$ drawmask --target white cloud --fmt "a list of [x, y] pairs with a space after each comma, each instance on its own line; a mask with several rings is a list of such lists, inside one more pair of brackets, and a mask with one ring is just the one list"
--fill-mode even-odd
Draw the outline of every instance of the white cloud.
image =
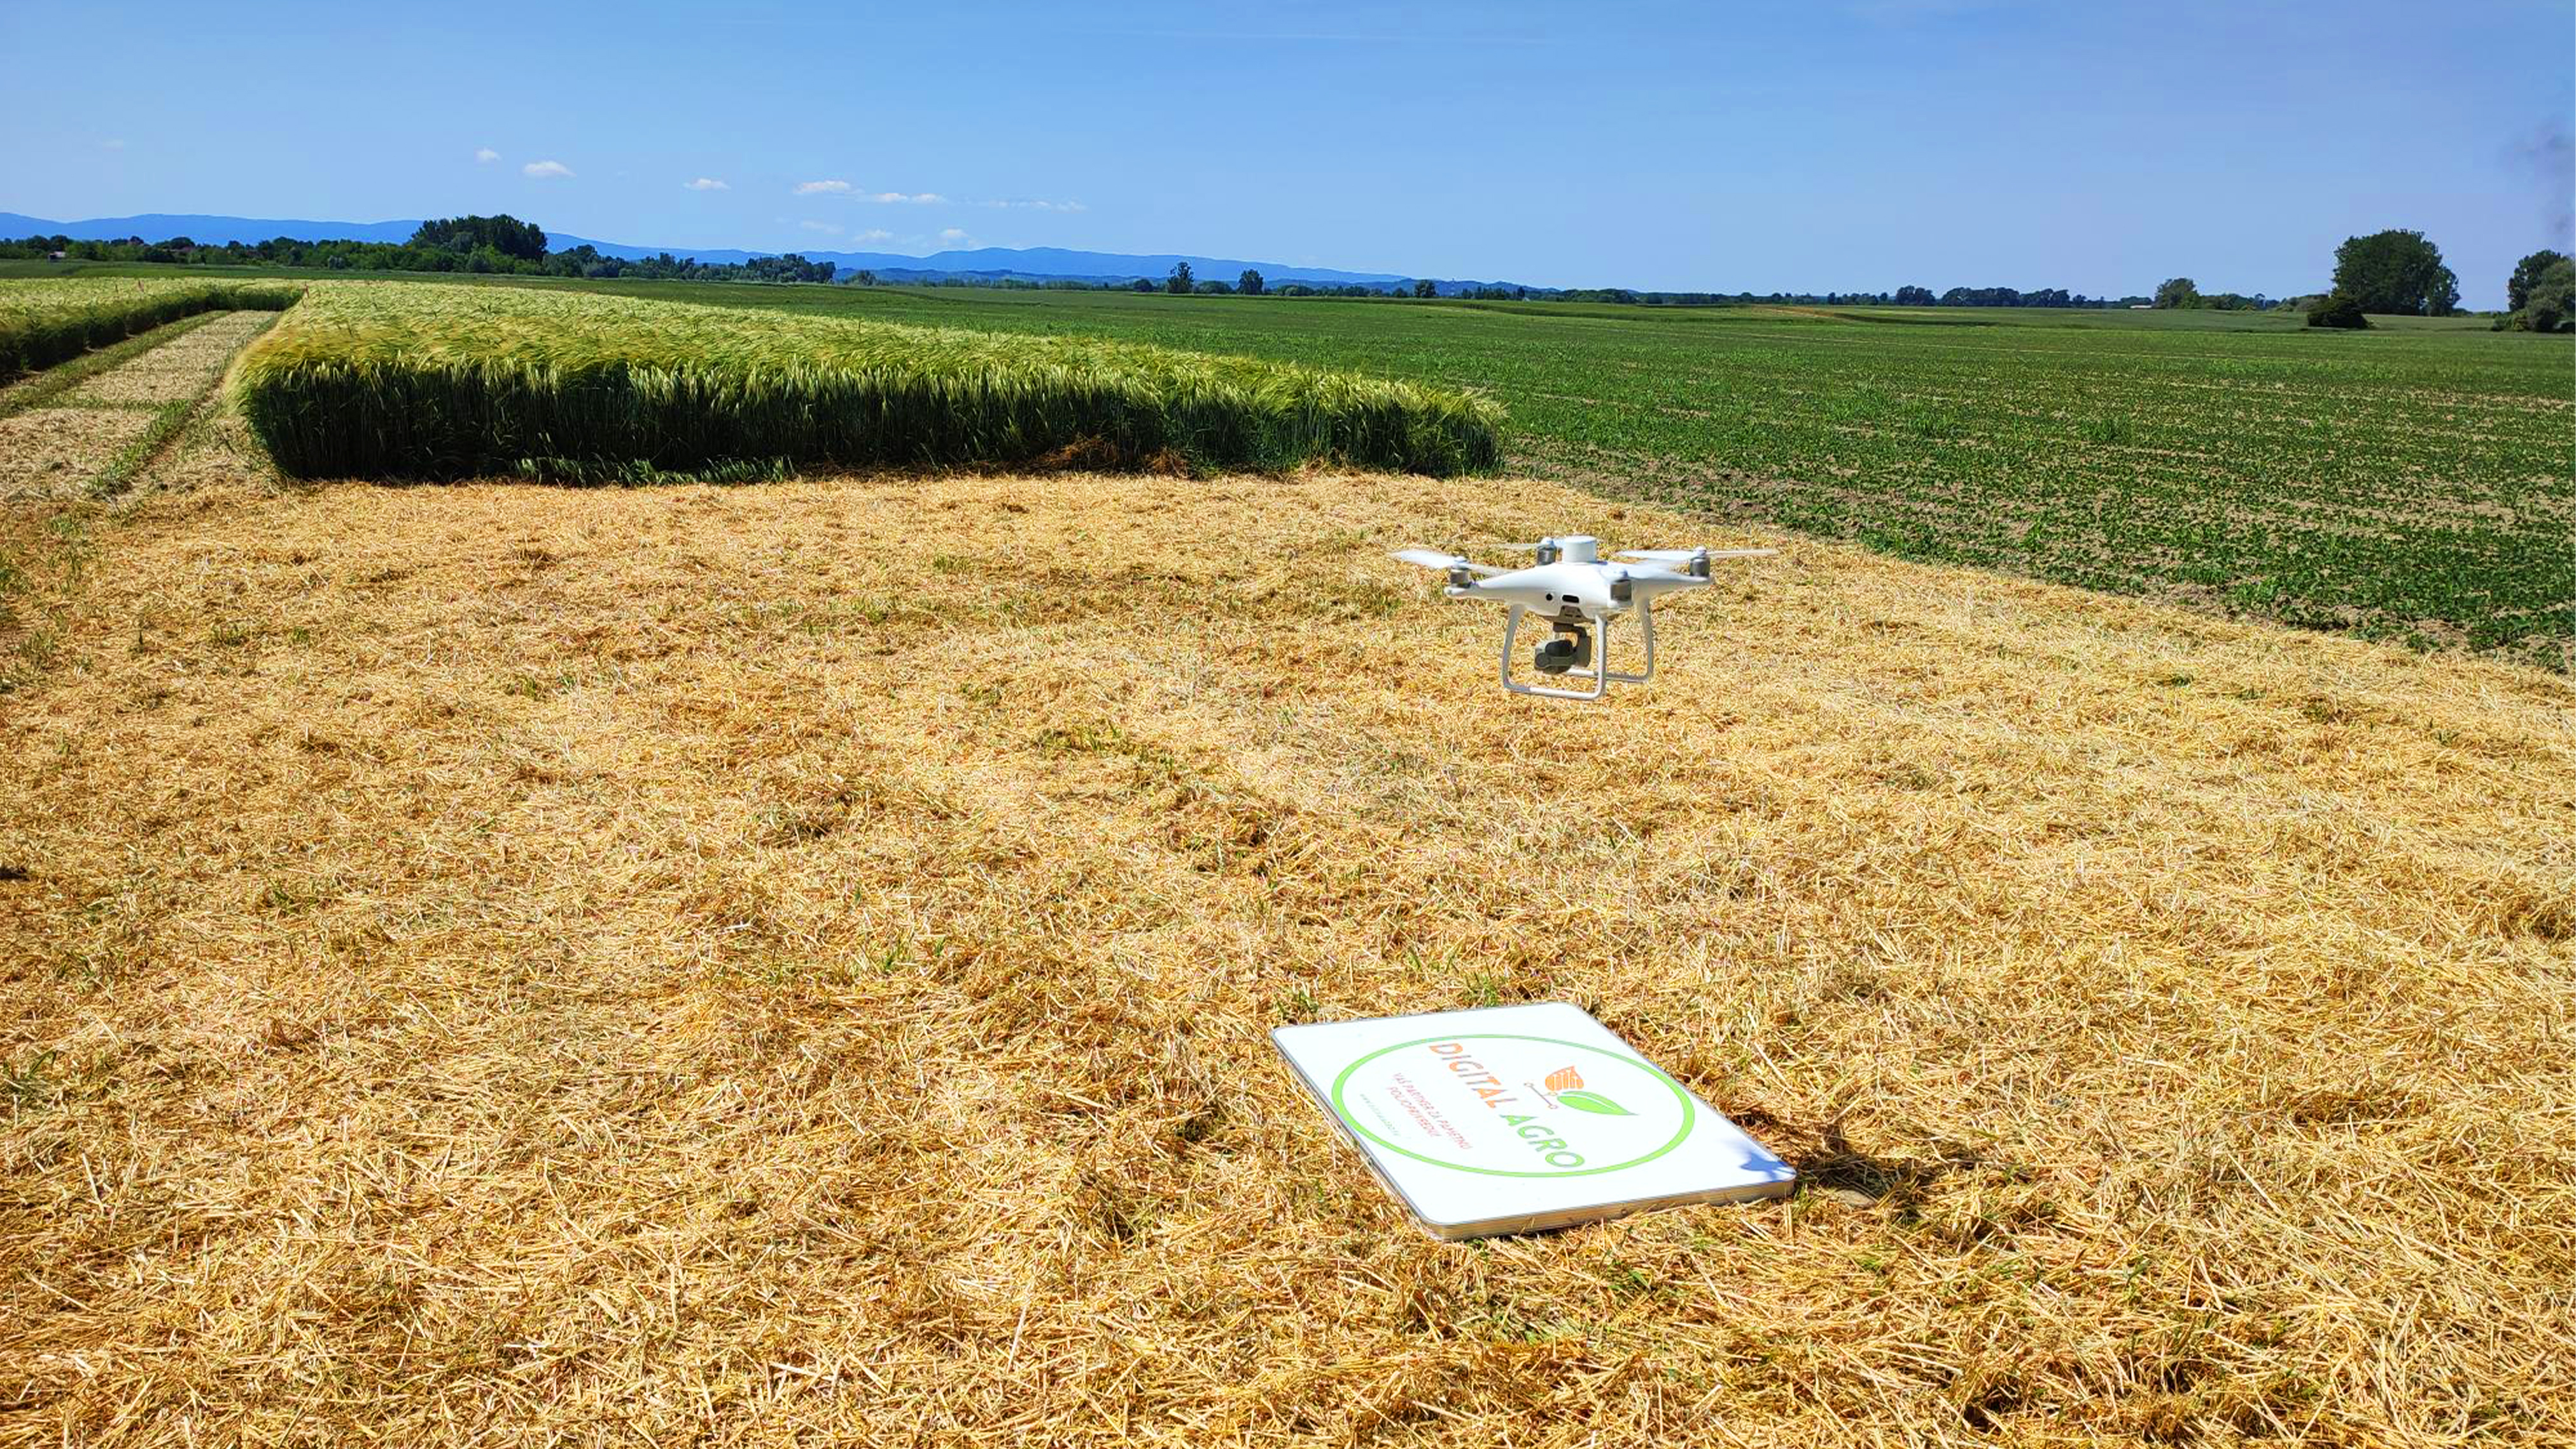
[[117, 151], [126, 149], [128, 142], [122, 138], [111, 138], [100, 141], [102, 149]]
[[894, 239], [894, 233], [884, 228], [872, 228], [856, 233], [851, 239], [855, 241], [868, 242], [888, 241]]
[[483, 147], [476, 150], [474, 154], [475, 161], [480, 164], [487, 164], [500, 160], [500, 153], [490, 147]]
[[1087, 205], [1078, 201], [1057, 201], [1041, 199], [1005, 199], [986, 202], [982, 205], [1002, 209], [1025, 209], [1054, 212], [1073, 213], [1087, 211]]
[[861, 192], [846, 180], [830, 179], [799, 182], [792, 189], [795, 195], [843, 195], [862, 202], [885, 204], [939, 205], [950, 203], [948, 197], [934, 192], [906, 193], [897, 191]]
[[730, 190], [729, 184], [722, 180], [701, 176], [683, 184], [686, 189], [702, 192]]
[[838, 235], [842, 233], [843, 227], [835, 223], [812, 220], [805, 220], [798, 223], [801, 228], [831, 235]]
[[526, 164], [521, 168], [526, 177], [542, 179], [549, 178], [569, 178], [575, 174], [568, 166], [556, 160], [544, 160]]
[[939, 233], [939, 239], [945, 242], [961, 242], [969, 239], [969, 235], [965, 230], [957, 228], [948, 228]]

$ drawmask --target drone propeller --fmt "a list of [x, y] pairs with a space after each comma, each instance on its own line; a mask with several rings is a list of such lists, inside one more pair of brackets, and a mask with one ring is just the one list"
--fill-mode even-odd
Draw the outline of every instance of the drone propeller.
[[1503, 571], [1495, 567], [1478, 564], [1457, 555], [1420, 547], [1409, 547], [1393, 551], [1391, 556], [1399, 560], [1429, 568], [1452, 571], [1463, 570], [1476, 576], [1489, 576]]
[[1746, 558], [1777, 555], [1778, 550], [1771, 548], [1746, 548], [1723, 550], [1674, 549], [1640, 549], [1620, 550], [1613, 556], [1623, 559], [1635, 559], [1655, 563], [1687, 563], [1702, 556], [1712, 559]]

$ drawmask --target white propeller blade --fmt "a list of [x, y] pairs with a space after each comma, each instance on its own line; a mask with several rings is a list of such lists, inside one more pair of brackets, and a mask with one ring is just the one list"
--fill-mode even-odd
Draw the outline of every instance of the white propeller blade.
[[[1685, 563], [1698, 556], [1703, 551], [1694, 549], [1631, 549], [1617, 551], [1614, 556], [1623, 559], [1638, 559], [1658, 563]], [[1711, 559], [1747, 558], [1776, 555], [1780, 551], [1774, 548], [1744, 548], [1746, 549], [1706, 550], [1706, 556]]]
[[1489, 576], [1502, 571], [1496, 567], [1477, 564], [1456, 555], [1420, 547], [1411, 547], [1393, 551], [1390, 557], [1424, 567], [1443, 570], [1461, 568], [1480, 576]]

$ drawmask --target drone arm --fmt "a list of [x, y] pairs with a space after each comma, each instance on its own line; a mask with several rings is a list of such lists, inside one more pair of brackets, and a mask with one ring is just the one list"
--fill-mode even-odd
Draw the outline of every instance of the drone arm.
[[1636, 560], [1655, 565], [1680, 565], [1690, 577], [1705, 581], [1711, 577], [1710, 564], [1711, 560], [1756, 558], [1776, 555], [1779, 550], [1771, 548], [1751, 548], [1712, 550], [1701, 548], [1688, 550], [1672, 549], [1621, 550], [1615, 556], [1622, 559]]

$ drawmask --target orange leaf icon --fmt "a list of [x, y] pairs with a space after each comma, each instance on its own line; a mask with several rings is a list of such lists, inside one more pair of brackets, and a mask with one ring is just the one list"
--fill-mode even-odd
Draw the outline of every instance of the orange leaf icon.
[[1551, 1092], [1559, 1092], [1584, 1086], [1583, 1080], [1575, 1068], [1567, 1067], [1552, 1073], [1545, 1078], [1545, 1087]]

